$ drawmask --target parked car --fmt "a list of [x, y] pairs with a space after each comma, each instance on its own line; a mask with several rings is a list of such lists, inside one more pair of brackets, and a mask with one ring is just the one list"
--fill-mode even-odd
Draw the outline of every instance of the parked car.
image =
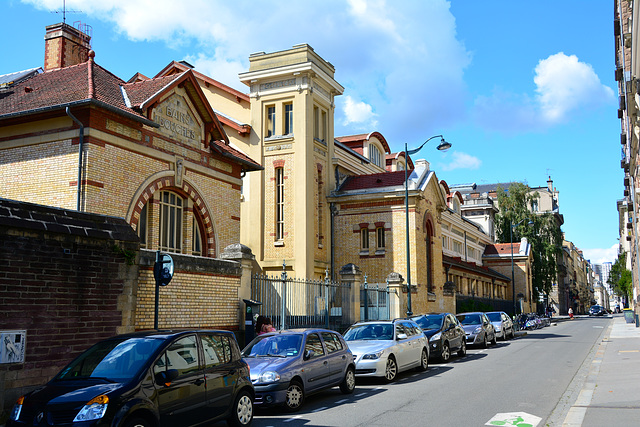
[[356, 376], [382, 377], [388, 382], [394, 381], [398, 373], [409, 369], [416, 368], [424, 371], [428, 368], [429, 350], [429, 343], [422, 330], [414, 321], [401, 319], [395, 320], [357, 322], [345, 332], [344, 337], [353, 353], [356, 367]]
[[509, 316], [505, 312], [499, 311], [494, 312], [489, 312], [485, 313], [493, 325], [494, 327], [497, 338], [502, 338], [500, 339], [506, 340], [510, 338], [514, 338], [515, 334], [513, 322]]
[[606, 310], [603, 306], [597, 305], [592, 305], [589, 310], [589, 316], [603, 316], [607, 314]]
[[432, 313], [412, 317], [411, 320], [415, 321], [422, 330], [429, 341], [430, 349], [430, 357], [438, 357], [441, 361], [445, 362], [449, 361], [452, 352], [456, 352], [461, 357], [466, 355], [466, 336], [465, 331], [455, 316], [450, 313]]
[[246, 426], [252, 423], [254, 390], [249, 377], [249, 368], [242, 359], [235, 337], [230, 331], [150, 331], [117, 336], [97, 343], [71, 362], [47, 384], [21, 397], [12, 409], [7, 426], [45, 425], [149, 427], [154, 426], [192, 426], [206, 424], [225, 418], [231, 425]]
[[288, 411], [297, 411], [303, 404], [306, 396], [311, 393], [336, 386], [345, 394], [352, 393], [355, 387], [355, 367], [353, 356], [347, 344], [338, 332], [322, 329], [293, 329], [263, 334], [253, 339], [242, 351], [242, 355], [250, 366], [252, 382], [256, 392], [255, 404], [259, 406], [284, 405]]
[[480, 312], [471, 312], [467, 313], [461, 313], [456, 315], [466, 333], [466, 340], [468, 345], [479, 345], [486, 349], [490, 341], [493, 345], [497, 343], [495, 330], [492, 324], [484, 313]]

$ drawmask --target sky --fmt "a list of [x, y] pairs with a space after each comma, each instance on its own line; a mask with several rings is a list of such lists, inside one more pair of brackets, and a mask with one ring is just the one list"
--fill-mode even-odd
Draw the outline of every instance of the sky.
[[[480, 0], [301, 0], [288, 2], [273, 0], [66, 0], [66, 23], [88, 25], [96, 62], [125, 81], [138, 72], [151, 78], [172, 61], [187, 60], [196, 70], [247, 94], [249, 88], [240, 82], [237, 75], [248, 70], [250, 53], [277, 52], [305, 42], [336, 68], [335, 78], [346, 90], [336, 99], [335, 136], [340, 136], [380, 131], [394, 152], [416, 148], [432, 136], [442, 135], [453, 147], [446, 153], [435, 151], [436, 138], [412, 158], [427, 158], [438, 177], [451, 185], [474, 183], [479, 184], [519, 181], [534, 187], [545, 187], [550, 176], [558, 192], [565, 235], [594, 263], [615, 262], [619, 237], [616, 201], [623, 198], [623, 172], [620, 166], [621, 152], [614, 50], [612, 1], [595, 0], [538, 0], [532, 1]], [[4, 40], [0, 63], [0, 75], [43, 66], [45, 26], [62, 22], [63, 0], [0, 0], [4, 10], [0, 38]]]

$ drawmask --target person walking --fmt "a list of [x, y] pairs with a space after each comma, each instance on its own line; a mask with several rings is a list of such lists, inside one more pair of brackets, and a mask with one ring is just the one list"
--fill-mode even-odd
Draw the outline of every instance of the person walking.
[[573, 309], [571, 308], [569, 308], [568, 313], [571, 320], [573, 320]]

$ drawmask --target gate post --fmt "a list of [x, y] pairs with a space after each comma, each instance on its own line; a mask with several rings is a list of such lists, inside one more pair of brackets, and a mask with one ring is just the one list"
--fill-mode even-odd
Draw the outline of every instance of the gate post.
[[406, 307], [403, 307], [403, 300], [399, 297], [402, 295], [402, 291], [404, 280], [401, 274], [396, 272], [391, 272], [387, 278], [388, 287], [389, 295], [389, 313], [391, 319], [402, 317], [404, 317], [403, 314], [406, 313]]
[[253, 264], [255, 261], [255, 257], [250, 248], [239, 243], [235, 243], [226, 247], [220, 255], [220, 259], [232, 260], [240, 263], [242, 268], [242, 273], [240, 280], [240, 285], [238, 289], [238, 322], [240, 326], [240, 330], [244, 331], [245, 327], [245, 316], [243, 299], [251, 300], [251, 279]]
[[351, 294], [349, 303], [351, 304], [350, 317], [349, 322], [354, 323], [360, 320], [360, 290], [362, 282], [362, 273], [358, 266], [350, 263], [341, 268], [339, 273], [342, 282], [350, 284]]

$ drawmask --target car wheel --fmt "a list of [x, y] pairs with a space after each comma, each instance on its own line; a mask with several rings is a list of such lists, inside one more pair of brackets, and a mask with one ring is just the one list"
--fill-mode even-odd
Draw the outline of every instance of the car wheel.
[[398, 371], [397, 365], [395, 360], [393, 356], [389, 356], [387, 360], [387, 361], [385, 369], [385, 379], [388, 383], [394, 381], [397, 375]]
[[429, 356], [428, 352], [425, 347], [424, 349], [423, 347], [421, 354], [420, 364], [418, 368], [421, 371], [426, 371], [428, 368], [428, 362]]
[[442, 362], [448, 362], [450, 358], [451, 354], [450, 351], [449, 344], [445, 342], [442, 346], [441, 356], [440, 358]]
[[123, 427], [150, 427], [153, 425], [146, 420], [146, 419], [138, 417], [134, 417], [126, 422]]
[[461, 346], [457, 354], [458, 354], [459, 357], [463, 357], [466, 356], [467, 352], [466, 341], [463, 337], [461, 344]]
[[346, 372], [344, 379], [340, 385], [340, 389], [342, 393], [346, 394], [350, 394], [354, 391], [355, 387], [355, 372], [353, 367], [349, 367]]
[[497, 340], [496, 335], [494, 332], [493, 339], [492, 338], [491, 343], [492, 345], [496, 345], [497, 344]]
[[247, 426], [251, 424], [253, 417], [253, 403], [251, 395], [246, 391], [241, 391], [237, 397], [230, 416], [227, 420], [228, 426], [237, 427]]
[[295, 380], [290, 383], [286, 393], [285, 405], [287, 409], [291, 412], [297, 411], [302, 405], [304, 401], [304, 393], [303, 386], [297, 381]]

